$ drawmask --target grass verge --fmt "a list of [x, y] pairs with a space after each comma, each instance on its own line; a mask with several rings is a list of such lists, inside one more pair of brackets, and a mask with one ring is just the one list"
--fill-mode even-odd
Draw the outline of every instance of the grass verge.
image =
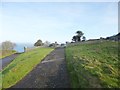
[[43, 58], [50, 53], [53, 49], [49, 48], [38, 48], [36, 49], [35, 49], [29, 52], [24, 53], [19, 56], [8, 65], [4, 70], [0, 72], [0, 77], [2, 74], [2, 88], [8, 88], [15, 84], [20, 80], [27, 74], [39, 63], [40, 63]]
[[0, 59], [13, 54], [17, 52], [14, 50], [0, 50]]
[[81, 44], [74, 46], [70, 46], [66, 47], [66, 54], [67, 66], [70, 76], [71, 80], [71, 84], [73, 88], [80, 88], [78, 87], [85, 88], [92, 88], [90, 87], [97, 88], [102, 88], [100, 87], [109, 88], [116, 88], [120, 87], [118, 84], [119, 82], [118, 78], [120, 78], [120, 76], [118, 74], [118, 42], [106, 41], [102, 42], [92, 43], [85, 44]]

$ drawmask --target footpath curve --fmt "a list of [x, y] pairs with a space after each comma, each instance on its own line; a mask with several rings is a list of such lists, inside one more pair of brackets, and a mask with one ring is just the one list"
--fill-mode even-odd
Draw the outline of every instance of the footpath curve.
[[0, 70], [2, 70], [4, 68], [13, 60], [18, 56], [20, 55], [20, 53], [16, 53], [14, 54], [13, 54], [4, 58], [0, 59], [0, 66], [1, 64]]

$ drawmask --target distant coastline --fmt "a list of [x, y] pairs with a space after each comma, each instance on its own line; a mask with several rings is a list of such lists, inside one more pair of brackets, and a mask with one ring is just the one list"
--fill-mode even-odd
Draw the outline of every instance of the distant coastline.
[[16, 45], [14, 49], [15, 50], [18, 52], [24, 52], [24, 47], [33, 47], [33, 44], [28, 44], [20, 43], [16, 43]]

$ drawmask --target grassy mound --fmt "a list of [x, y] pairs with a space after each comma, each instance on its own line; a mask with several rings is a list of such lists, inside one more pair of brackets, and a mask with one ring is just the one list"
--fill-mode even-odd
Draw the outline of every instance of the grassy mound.
[[102, 42], [90, 43], [85, 43], [74, 46], [68, 46], [66, 49], [66, 57], [68, 70], [71, 78], [71, 83], [72, 87], [77, 88], [81, 87], [82, 88], [88, 88], [92, 87], [99, 88], [104, 87], [111, 88], [120, 87], [118, 84], [119, 83], [118, 78], [120, 78], [118, 74], [118, 42], [106, 41]]
[[3, 88], [7, 88], [15, 84], [20, 80], [27, 74], [39, 63], [40, 63], [43, 58], [53, 50], [54, 49], [48, 48], [39, 48], [35, 49], [29, 52], [24, 53], [19, 56], [14, 60], [1, 72], [0, 71], [0, 76], [2, 76], [2, 80], [0, 80], [3, 86]]

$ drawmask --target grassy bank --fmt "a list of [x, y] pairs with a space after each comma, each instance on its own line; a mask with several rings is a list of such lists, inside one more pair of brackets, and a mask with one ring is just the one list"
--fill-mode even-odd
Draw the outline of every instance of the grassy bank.
[[0, 50], [0, 59], [13, 54], [17, 52], [14, 50]]
[[19, 56], [12, 62], [1, 72], [0, 73], [0, 77], [2, 74], [2, 78], [3, 80], [2, 79], [3, 88], [7, 88], [13, 85], [23, 78], [26, 74], [27, 74], [39, 63], [40, 63], [43, 58], [53, 50], [54, 49], [48, 48], [37, 48], [33, 50], [22, 54]]
[[66, 55], [67, 65], [71, 80], [71, 83], [72, 87], [76, 88], [81, 87], [83, 88], [96, 87], [100, 88], [103, 87], [111, 88], [116, 87], [120, 87], [118, 84], [118, 78], [120, 78], [118, 74], [118, 42], [104, 41], [105, 42], [90, 43], [86, 44], [82, 44], [74, 46], [68, 46], [66, 49]]

